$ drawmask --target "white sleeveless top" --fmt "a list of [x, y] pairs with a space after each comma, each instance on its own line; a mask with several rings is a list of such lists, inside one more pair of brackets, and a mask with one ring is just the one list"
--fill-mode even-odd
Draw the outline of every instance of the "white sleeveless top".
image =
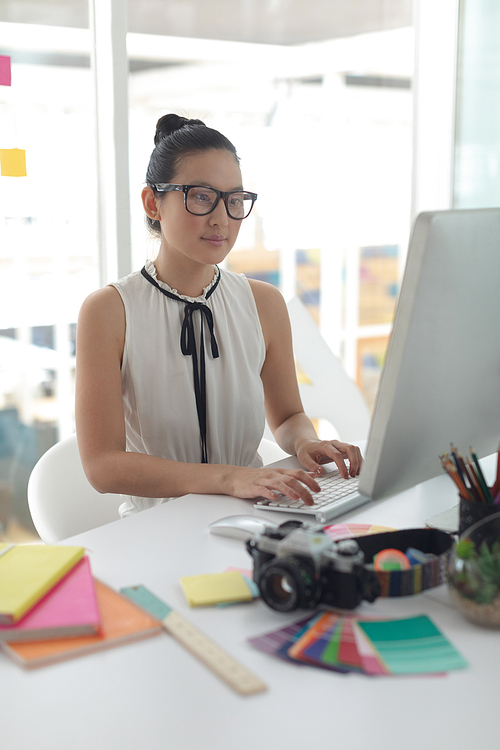
[[[121, 372], [127, 450], [183, 462], [201, 463], [202, 456], [199, 425], [195, 394], [192, 357], [181, 352], [181, 332], [186, 304], [166, 296], [137, 271], [112, 284], [120, 294], [125, 308], [126, 324], [125, 342]], [[213, 359], [208, 328], [200, 310], [193, 313], [196, 347], [199, 353], [200, 326], [203, 318], [206, 380], [206, 438], [209, 463], [261, 467], [262, 462], [257, 452], [264, 430], [264, 393], [260, 374], [266, 355], [264, 339], [253, 294], [248, 281], [244, 276], [221, 269], [221, 278], [212, 293], [205, 298], [217, 281], [217, 272], [209, 285], [197, 299], [180, 295], [166, 284], [158, 280], [154, 264], [148, 260], [144, 268], [160, 287], [188, 302], [203, 302], [212, 312], [219, 357]], [[119, 509], [122, 517], [165, 502], [171, 498], [143, 498], [130, 496]]]

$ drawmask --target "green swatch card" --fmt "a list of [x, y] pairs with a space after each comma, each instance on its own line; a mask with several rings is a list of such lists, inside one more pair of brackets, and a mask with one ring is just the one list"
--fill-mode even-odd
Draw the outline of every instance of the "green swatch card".
[[339, 662], [338, 654], [341, 640], [343, 622], [340, 620], [333, 631], [329, 643], [322, 652], [321, 657], [322, 662], [328, 665], [338, 664]]
[[460, 654], [426, 615], [421, 615], [404, 619], [381, 621], [359, 621], [358, 625], [370, 639], [392, 674], [408, 674], [441, 672], [468, 667], [467, 663]]

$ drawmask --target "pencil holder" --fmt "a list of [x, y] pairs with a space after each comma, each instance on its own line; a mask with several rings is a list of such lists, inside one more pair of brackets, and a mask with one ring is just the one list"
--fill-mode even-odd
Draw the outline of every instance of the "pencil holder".
[[488, 504], [476, 501], [471, 501], [460, 496], [459, 511], [459, 534], [462, 535], [470, 527], [491, 515], [499, 512], [499, 505]]

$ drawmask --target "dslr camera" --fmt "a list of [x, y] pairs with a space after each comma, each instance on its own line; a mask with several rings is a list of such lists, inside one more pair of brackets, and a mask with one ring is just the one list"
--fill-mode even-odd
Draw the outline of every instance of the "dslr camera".
[[297, 521], [289, 521], [279, 526], [267, 529], [245, 543], [254, 563], [253, 578], [259, 589], [261, 597], [269, 607], [281, 612], [290, 612], [296, 609], [310, 609], [320, 604], [347, 610], [353, 609], [364, 600], [372, 602], [380, 595], [380, 584], [375, 574], [364, 566], [364, 555], [354, 539], [334, 541], [315, 524], [303, 524]]

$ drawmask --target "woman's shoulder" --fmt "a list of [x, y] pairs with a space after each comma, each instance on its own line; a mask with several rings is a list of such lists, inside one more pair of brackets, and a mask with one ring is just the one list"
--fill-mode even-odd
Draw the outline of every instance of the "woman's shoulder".
[[281, 340], [284, 335], [286, 335], [290, 328], [287, 307], [284, 299], [280, 291], [273, 285], [260, 280], [248, 279], [249, 284], [254, 297], [267, 349], [272, 341]]
[[257, 306], [267, 310], [268, 309], [272, 311], [283, 310], [286, 306], [284, 299], [278, 288], [267, 282], [253, 279], [248, 279], [248, 282], [253, 293]]
[[84, 301], [80, 309], [79, 320], [80, 325], [83, 321], [93, 323], [101, 327], [104, 325], [121, 328], [124, 326], [125, 319], [124, 306], [121, 296], [116, 288], [112, 285], [108, 285], [92, 292]]
[[240, 294], [243, 289], [250, 290], [260, 317], [268, 314], [272, 315], [280, 311], [286, 310], [286, 305], [280, 291], [270, 283], [250, 278], [242, 273], [236, 273], [225, 269], [221, 269], [221, 278], [226, 286], [229, 285], [233, 294]]
[[118, 290], [115, 286], [110, 284], [94, 291], [87, 296], [82, 306], [92, 309], [97, 308], [97, 309], [108, 308], [123, 306], [121, 302], [121, 297]]

